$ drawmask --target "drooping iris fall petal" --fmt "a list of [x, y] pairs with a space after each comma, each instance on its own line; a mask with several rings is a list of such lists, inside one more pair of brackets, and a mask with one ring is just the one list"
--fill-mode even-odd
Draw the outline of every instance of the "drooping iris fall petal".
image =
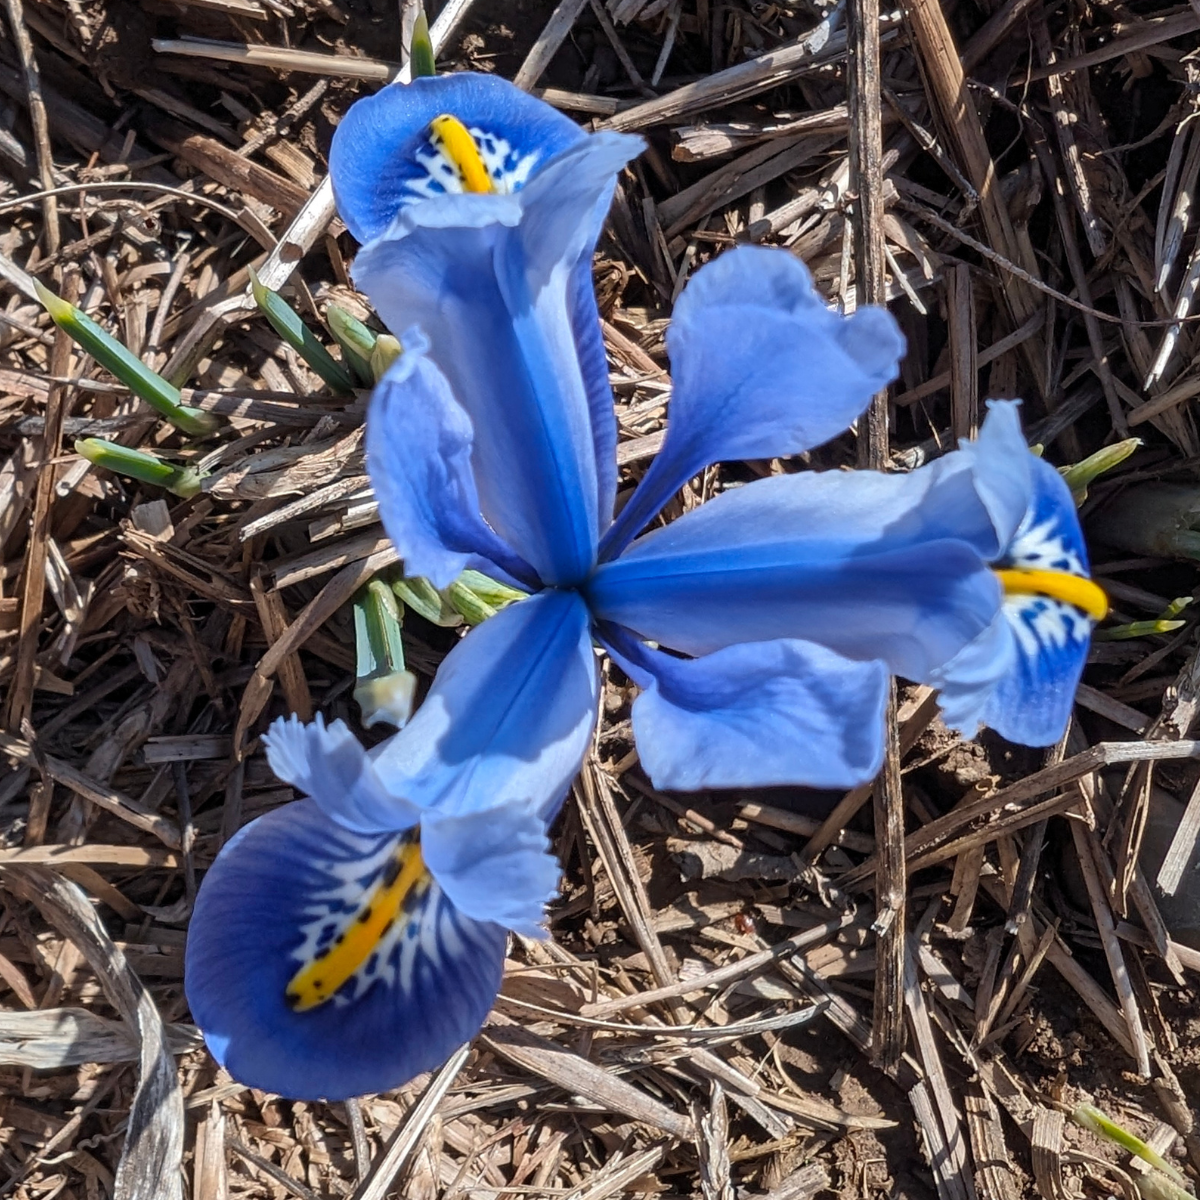
[[1092, 628], [1107, 607], [1102, 593], [1089, 579], [1087, 554], [1073, 496], [1056, 469], [1029, 451], [1021, 433], [1018, 404], [993, 401], [977, 442], [964, 444], [960, 454], [967, 463], [978, 495], [993, 521], [1000, 547], [989, 558], [1005, 585], [1001, 608], [985, 632], [937, 673], [946, 722], [971, 737], [982, 722], [1014, 742], [1037, 746], [1054, 744], [1064, 734], [1089, 648]]
[[[274, 810], [239, 831], [207, 873], [191, 919], [185, 961], [186, 992], [192, 1013], [215, 1057], [239, 1082], [296, 1099], [337, 1099], [389, 1090], [440, 1064], [479, 1029], [499, 988], [507, 936], [503, 925], [464, 917], [424, 869], [410, 880], [385, 932], [375, 935], [365, 954], [339, 962], [333, 954], [366, 925], [360, 918], [411, 844], [412, 833], [356, 834], [325, 815], [314, 801], [304, 800]], [[315, 962], [318, 971], [306, 983], [332, 987], [350, 964], [355, 968], [329, 997], [301, 1011], [288, 995], [300, 972]]]

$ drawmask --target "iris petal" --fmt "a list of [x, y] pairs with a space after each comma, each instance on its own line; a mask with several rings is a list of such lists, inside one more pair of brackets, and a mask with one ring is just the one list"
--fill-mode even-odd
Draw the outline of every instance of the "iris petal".
[[430, 809], [422, 824], [422, 856], [459, 913], [479, 919], [495, 921], [525, 936], [544, 937], [544, 907], [556, 894], [560, 868], [549, 849], [546, 826], [540, 815], [521, 806], [450, 816]]
[[352, 105], [336, 130], [330, 152], [330, 172], [339, 213], [355, 238], [364, 243], [383, 234], [400, 210], [423, 199], [458, 191], [452, 168], [441, 159], [430, 133], [431, 122], [443, 113], [455, 116], [473, 134], [498, 192], [516, 192], [548, 159], [587, 136], [573, 121], [510, 83], [496, 77], [466, 72], [414, 79], [409, 85], [392, 84]]
[[311, 723], [304, 724], [295, 716], [277, 719], [264, 737], [269, 764], [276, 775], [313, 799], [327, 816], [349, 830], [361, 833], [398, 832], [411, 828], [420, 820], [420, 810], [405, 799], [388, 794], [360, 743], [341, 719], [327, 726], [319, 713]]
[[471, 460], [474, 432], [470, 419], [454, 398], [443, 375], [426, 356], [427, 342], [415, 329], [404, 333], [405, 350], [373, 392], [367, 422], [368, 467], [385, 529], [404, 561], [407, 574], [428, 577], [437, 588], [447, 587], [468, 566], [528, 587], [536, 582], [536, 574], [483, 521]]
[[[1009, 594], [988, 630], [938, 673], [946, 722], [971, 736], [982, 722], [1013, 742], [1035, 746], [1053, 745], [1064, 734], [1089, 649], [1092, 621], [1076, 606], [1047, 596]], [[998, 566], [1087, 576], [1088, 560], [1075, 504], [1066, 483], [1052, 466], [1029, 452], [1021, 432], [1016, 404], [993, 402], [977, 443], [965, 445], [976, 486], [1005, 541], [995, 560]]]
[[983, 722], [1009, 740], [1023, 745], [1044, 746], [1056, 743], [1066, 730], [1089, 649], [1092, 625], [1089, 619], [1072, 605], [1037, 595], [1007, 598], [1001, 614], [1011, 630], [1016, 647], [1015, 666], [1000, 678], [983, 712]]
[[478, 1031], [494, 1000], [502, 974], [507, 933], [499, 924], [465, 918], [435, 883], [425, 883], [356, 974], [327, 1001], [299, 1012], [284, 997], [297, 971], [353, 917], [362, 899], [378, 882], [404, 835], [357, 835], [325, 817], [313, 801], [300, 801], [269, 813], [241, 830], [225, 847], [204, 880], [191, 921], [186, 953], [186, 991], [191, 1010], [215, 1058], [244, 1084], [297, 1099], [337, 1099], [389, 1090], [438, 1065]]
[[425, 808], [437, 807], [444, 815], [459, 816], [512, 803], [523, 804], [544, 818], [558, 803], [579, 768], [594, 725], [598, 700], [598, 674], [590, 638], [587, 608], [576, 593], [547, 591], [508, 607], [469, 633], [443, 662], [427, 698], [408, 725], [374, 752], [377, 775], [389, 791]]
[[[601, 520], [599, 455], [608, 460], [613, 446], [611, 393], [599, 365], [597, 340], [578, 332], [595, 314], [579, 297], [578, 271], [586, 270], [620, 166], [641, 146], [640, 140], [613, 134], [597, 134], [557, 156], [516, 196], [478, 195], [450, 196], [403, 210], [387, 234], [362, 249], [353, 275], [390, 328], [403, 330], [416, 323], [430, 340], [429, 358], [440, 368], [475, 428], [472, 462], [484, 520], [550, 585], [578, 583], [593, 564]], [[585, 352], [582, 366], [576, 340]]]
[[851, 787], [876, 776], [882, 761], [888, 674], [882, 662], [852, 662], [817, 645], [792, 639], [734, 645], [697, 659], [680, 659], [650, 649], [616, 630], [604, 630], [604, 641], [622, 668], [643, 690], [633, 703], [632, 722], [640, 759], [656, 788], [684, 790], [791, 785], [831, 788]]
[[801, 637], [857, 661], [882, 660], [897, 674], [922, 682], [989, 626], [1000, 605], [1000, 586], [970, 541], [989, 527], [965, 472], [890, 475], [867, 472], [804, 473], [761, 480], [726, 493], [635, 542], [620, 558], [600, 566], [585, 589], [596, 617], [626, 626], [646, 639], [691, 655], [704, 655], [736, 643]]
[[[1026, 519], [1036, 489], [1035, 470], [1040, 460], [1031, 453], [1021, 428], [1019, 412], [1020, 401], [987, 401], [988, 412], [975, 441], [961, 441], [961, 455], [949, 457], [962, 459], [969, 465], [978, 495], [988, 512], [996, 532], [998, 549], [988, 558], [1003, 554]], [[1054, 471], [1046, 463], [1040, 464], [1048, 470]]]
[[847, 318], [829, 309], [815, 290], [806, 267], [794, 255], [774, 249], [746, 246], [724, 253], [700, 270], [683, 290], [666, 336], [674, 380], [665, 443], [605, 540], [601, 557], [613, 558], [688, 479], [713, 462], [791, 455], [810, 449], [843, 432], [896, 373], [905, 342], [893, 318], [882, 308], [863, 308]]

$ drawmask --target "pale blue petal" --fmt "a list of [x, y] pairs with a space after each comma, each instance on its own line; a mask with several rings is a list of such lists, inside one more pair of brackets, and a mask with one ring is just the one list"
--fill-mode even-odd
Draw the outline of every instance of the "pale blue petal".
[[997, 566], [1053, 570], [1085, 577], [1089, 574], [1088, 557], [1076, 504], [1068, 486], [1058, 471], [1050, 464], [1023, 448], [1020, 452], [1029, 475], [1026, 505], [1015, 531], [1005, 542], [997, 561]]
[[351, 832], [325, 817], [313, 802], [303, 801], [275, 810], [244, 828], [225, 846], [201, 886], [190, 925], [185, 962], [185, 989], [192, 1013], [216, 1059], [241, 1083], [294, 1099], [336, 1099], [391, 1090], [436, 1067], [479, 1030], [499, 990], [507, 933], [499, 924], [465, 918], [434, 882], [419, 891], [380, 941], [378, 951], [329, 1000], [305, 1011], [294, 1011], [284, 997], [289, 982], [311, 954], [333, 943], [381, 876], [404, 835], [367, 836]]
[[427, 342], [414, 329], [404, 333], [405, 350], [373, 392], [367, 419], [367, 463], [384, 528], [403, 559], [407, 574], [428, 577], [438, 588], [448, 587], [468, 566], [527, 587], [536, 584], [536, 574], [490, 528], [482, 518], [471, 460], [474, 432], [470, 419], [454, 398], [443, 375], [426, 357]]
[[921, 682], [947, 663], [990, 624], [999, 606], [1000, 586], [971, 542], [989, 526], [965, 471], [893, 475], [864, 472], [804, 473], [761, 480], [728, 492], [638, 540], [617, 560], [601, 565], [585, 590], [597, 618], [626, 626], [644, 638], [689, 655], [704, 655], [735, 643], [793, 638], [814, 642], [857, 661], [882, 660], [896, 673]]
[[884, 744], [884, 714], [888, 692], [888, 671], [881, 662], [853, 662], [812, 643], [790, 640], [738, 644], [695, 659], [677, 659], [605, 629], [603, 639], [618, 663], [643, 690], [632, 706], [632, 723], [641, 763], [656, 788], [683, 790], [790, 785], [844, 789], [874, 778], [881, 766]]
[[483, 518], [550, 586], [582, 580], [593, 563], [601, 524], [600, 487], [611, 473], [613, 407], [593, 330], [587, 328], [594, 311], [579, 299], [578, 272], [590, 268], [591, 252], [620, 167], [642, 143], [619, 134], [594, 135], [554, 159], [517, 196], [461, 195], [418, 204], [402, 212], [386, 235], [364, 248], [354, 266], [355, 279], [389, 327], [399, 331], [418, 324], [430, 341], [429, 357], [440, 368], [475, 429], [472, 459]]
[[556, 803], [578, 771], [594, 726], [598, 700], [598, 673], [590, 638], [587, 608], [576, 593], [547, 591], [512, 605], [467, 634], [441, 665], [427, 699], [406, 727], [374, 752], [377, 775], [390, 791], [424, 808], [435, 807], [450, 815], [459, 815], [516, 803], [540, 813]]
[[313, 799], [328, 817], [350, 830], [360, 833], [403, 831], [419, 823], [420, 810], [404, 798], [391, 795], [380, 782], [368, 756], [358, 740], [341, 719], [326, 727], [323, 716], [318, 713], [312, 722], [304, 725], [297, 716], [277, 719], [264, 736], [268, 761], [275, 775]]
[[451, 816], [429, 809], [422, 824], [422, 856], [457, 910], [467, 917], [496, 922], [527, 937], [544, 937], [545, 904], [556, 896], [560, 867], [550, 851], [545, 824], [539, 814], [521, 805]]
[[410, 85], [393, 84], [352, 104], [336, 130], [330, 152], [330, 173], [339, 213], [354, 237], [364, 243], [384, 233], [402, 207], [461, 188], [429, 137], [431, 121], [443, 114], [453, 115], [473, 133], [498, 191], [515, 192], [553, 156], [587, 136], [576, 124], [548, 105], [497, 76], [466, 72], [415, 79]]
[[613, 558], [654, 516], [686, 481], [714, 462], [793, 455], [815, 447], [842, 433], [865, 409], [873, 396], [895, 377], [905, 342], [893, 318], [883, 308], [863, 308], [847, 318], [829, 309], [815, 290], [805, 265], [787, 250], [747, 246], [727, 251], [700, 270], [682, 292], [666, 336], [674, 380], [664, 445], [603, 543], [602, 558]]
[[961, 440], [961, 456], [969, 464], [979, 496], [993, 522], [998, 542], [997, 555], [1003, 553], [1026, 518], [1036, 489], [1035, 468], [1041, 461], [1030, 452], [1021, 428], [1020, 417], [1020, 401], [987, 401], [988, 412], [975, 441]]

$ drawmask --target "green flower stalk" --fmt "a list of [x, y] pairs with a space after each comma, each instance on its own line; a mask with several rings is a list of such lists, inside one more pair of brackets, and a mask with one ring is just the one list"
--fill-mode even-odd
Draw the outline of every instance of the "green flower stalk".
[[357, 658], [357, 685], [352, 696], [360, 707], [365, 728], [384, 721], [402, 728], [412, 714], [417, 678], [406, 669], [401, 636], [403, 610], [390, 588], [381, 579], [371, 581], [354, 605]]
[[336, 391], [346, 394], [353, 393], [353, 381], [347, 371], [331, 355], [294, 309], [277, 293], [264, 286], [252, 267], [250, 274], [253, 295], [256, 303], [276, 333], [286, 342], [291, 345], [316, 374]]
[[75, 342], [136, 395], [147, 402], [163, 417], [183, 432], [193, 436], [207, 436], [221, 426], [218, 418], [207, 411], [183, 405], [179, 389], [142, 363], [140, 359], [73, 304], [63, 300], [34, 279], [34, 285], [39, 299], [56, 325], [70, 336]]
[[203, 475], [191, 467], [181, 467], [164, 461], [143, 451], [127, 447], [99, 438], [86, 438], [75, 440], [74, 449], [84, 458], [96, 465], [142, 482], [160, 486], [182, 498], [190, 498], [201, 490]]

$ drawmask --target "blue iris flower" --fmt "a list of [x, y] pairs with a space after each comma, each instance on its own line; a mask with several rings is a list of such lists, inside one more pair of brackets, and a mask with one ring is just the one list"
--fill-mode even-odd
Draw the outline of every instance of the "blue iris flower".
[[[546, 821], [565, 795], [592, 733], [598, 684], [593, 652], [583, 635], [581, 613], [562, 593], [546, 592], [503, 611], [472, 633], [473, 660], [449, 656], [413, 722], [369, 754], [342, 722], [276, 720], [266, 738], [271, 769], [310, 798], [274, 810], [245, 827], [225, 846], [204, 879], [190, 924], [185, 966], [188, 1003], [214, 1057], [243, 1083], [296, 1098], [336, 1098], [388, 1090], [439, 1064], [478, 1031], [499, 990], [508, 930], [539, 937], [545, 902], [555, 894], [559, 871], [546, 836]], [[386, 783], [394, 763], [404, 763], [412, 785], [402, 799]]]
[[644, 532], [686, 481], [714, 462], [796, 455], [840, 434], [894, 376], [904, 342], [887, 312], [866, 307], [847, 319], [826, 309], [802, 264], [786, 251], [744, 246], [699, 270], [679, 298], [667, 339], [674, 380], [664, 447], [616, 517], [616, 422], [590, 275], [591, 258], [619, 171], [642, 143], [617, 134], [590, 134], [505, 82], [464, 73], [388, 88], [352, 107], [336, 135], [330, 165], [342, 218], [363, 243], [354, 276], [405, 349], [374, 393], [368, 417], [368, 463], [384, 524], [410, 573], [443, 587], [473, 566], [528, 593], [461, 640], [444, 661], [425, 702], [402, 731], [367, 754], [343, 724], [276, 722], [268, 736], [271, 767], [309, 797], [255, 820], [226, 846], [205, 879], [191, 924], [186, 960], [188, 1000], [214, 1054], [240, 1081], [295, 1097], [339, 1097], [388, 1089], [439, 1063], [480, 1027], [500, 985], [507, 929], [534, 934], [557, 878], [544, 833], [579, 767], [593, 732], [599, 697], [598, 642], [640, 688], [631, 717], [641, 760], [656, 787], [684, 789], [792, 784], [845, 788], [871, 778], [881, 765], [888, 672], [940, 686], [947, 719], [970, 734], [982, 720], [1015, 740], [1042, 745], [1061, 735], [1102, 595], [1091, 583], [1070, 493], [1054, 471], [1027, 451], [1014, 404], [994, 406], [978, 440], [909, 475], [832, 471], [777, 475], [731, 489], [664, 526]]

